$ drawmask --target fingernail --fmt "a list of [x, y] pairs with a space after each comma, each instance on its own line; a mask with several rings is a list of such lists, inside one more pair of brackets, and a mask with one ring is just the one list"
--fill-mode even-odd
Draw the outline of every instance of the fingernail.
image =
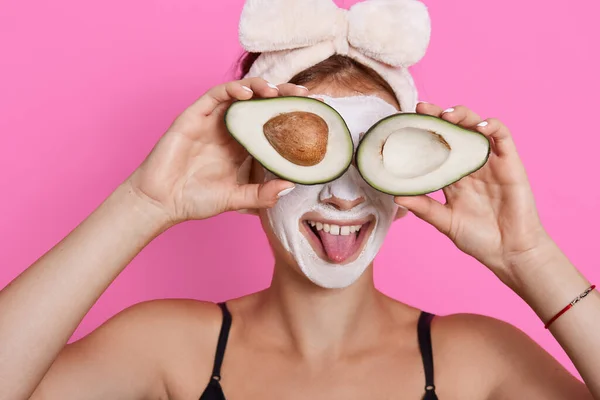
[[483, 121], [478, 124], [476, 125], [479, 127], [484, 127], [488, 125], [488, 122], [487, 121]]
[[298, 87], [304, 89], [308, 91], [308, 88], [304, 86], [300, 85], [297, 85]]
[[277, 197], [279, 198], [284, 196], [288, 194], [294, 190], [295, 188], [295, 186], [293, 186], [293, 187], [285, 189], [278, 193]]
[[243, 89], [251, 93], [253, 93], [252, 89], [246, 86], [242, 86]]
[[417, 102], [419, 103], [426, 104], [430, 104], [428, 102], [421, 100], [419, 101]]
[[267, 85], [271, 88], [278, 90], [280, 89], [275, 85], [271, 83], [267, 83]]
[[443, 111], [442, 114], [446, 113], [450, 113], [454, 111], [455, 111], [455, 109], [451, 107], [452, 108], [449, 108]]

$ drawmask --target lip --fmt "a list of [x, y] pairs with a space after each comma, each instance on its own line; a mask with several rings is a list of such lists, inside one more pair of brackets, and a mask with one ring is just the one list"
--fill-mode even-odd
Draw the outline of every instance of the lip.
[[[372, 233], [375, 226], [375, 219], [374, 214], [364, 218], [356, 219], [341, 220], [325, 219], [314, 213], [308, 213], [301, 218], [299, 222], [301, 232], [309, 241], [313, 249], [318, 256], [329, 263], [334, 264], [343, 265], [355, 261], [362, 252]], [[354, 253], [349, 257], [341, 262], [336, 262], [329, 259], [324, 249], [320, 238], [313, 232], [307, 221], [312, 221], [343, 226], [346, 225], [361, 225], [362, 227], [357, 238], [358, 246]]]

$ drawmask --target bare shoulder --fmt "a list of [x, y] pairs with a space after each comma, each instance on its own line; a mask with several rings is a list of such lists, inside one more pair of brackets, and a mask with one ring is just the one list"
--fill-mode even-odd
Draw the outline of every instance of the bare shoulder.
[[503, 321], [487, 316], [464, 313], [436, 317], [432, 325], [432, 335], [435, 335], [436, 341], [448, 351], [452, 351], [459, 346], [464, 352], [464, 346], [467, 342], [470, 348], [478, 352], [479, 356], [489, 353], [501, 352], [523, 345], [527, 346], [533, 343], [529, 337], [523, 332], [514, 326]]
[[107, 325], [114, 325], [113, 330], [146, 330], [151, 327], [154, 331], [150, 333], [154, 336], [161, 335], [187, 335], [189, 328], [200, 328], [194, 334], [199, 335], [214, 328], [219, 328], [222, 320], [222, 314], [220, 309], [216, 304], [189, 299], [160, 299], [145, 301], [128, 307], [107, 321]]
[[116, 340], [125, 342], [129, 345], [136, 346], [151, 346], [155, 354], [159, 355], [162, 351], [166, 357], [170, 355], [169, 351], [174, 351], [180, 346], [184, 347], [196, 343], [201, 344], [215, 336], [220, 327], [222, 315], [218, 306], [212, 303], [186, 299], [162, 299], [142, 302], [131, 306], [118, 313], [84, 339], [92, 344], [96, 338], [101, 341]]
[[[87, 393], [85, 398], [96, 399], [101, 394], [106, 398], [188, 398], [196, 393], [210, 377], [216, 344], [222, 319], [220, 308], [216, 304], [184, 299], [169, 299], [142, 302], [129, 307], [112, 317], [87, 336], [66, 346], [40, 384], [36, 398], [83, 398], [79, 393]], [[106, 382], [112, 382], [107, 388]]]
[[154, 352], [161, 372], [162, 379], [171, 398], [195, 398], [208, 381], [211, 375], [217, 341], [222, 322], [222, 311], [216, 304], [189, 299], [159, 299], [140, 303], [130, 307], [116, 316], [124, 321], [115, 324], [115, 331], [131, 330], [128, 334], [131, 340], [142, 344], [144, 351]]
[[439, 369], [450, 368], [455, 372], [452, 380], [461, 380], [461, 386], [470, 389], [469, 397], [484, 399], [525, 398], [534, 399], [567, 399], [575, 393], [580, 393], [582, 399], [587, 398], [585, 386], [568, 372], [562, 365], [520, 329], [506, 322], [490, 317], [472, 314], [455, 314], [436, 318], [432, 324], [432, 339], [434, 351]]

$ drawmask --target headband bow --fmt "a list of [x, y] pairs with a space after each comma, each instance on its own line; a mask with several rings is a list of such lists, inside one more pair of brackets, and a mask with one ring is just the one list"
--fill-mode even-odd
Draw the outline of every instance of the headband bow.
[[430, 20], [426, 6], [418, 0], [371, 0], [355, 4], [348, 10], [338, 8], [332, 0], [248, 0], [245, 4], [240, 22], [240, 43], [249, 52], [268, 52], [297, 49], [312, 46], [324, 42], [332, 42], [337, 54], [348, 55], [349, 47], [353, 47], [364, 55], [382, 63], [395, 67], [408, 67], [415, 64], [424, 56], [430, 40]]
[[338, 8], [332, 0], [246, 0], [240, 20], [239, 29], [240, 42], [245, 51], [261, 53], [252, 66], [246, 77], [261, 77], [275, 84], [286, 83], [298, 73], [336, 54], [347, 56], [371, 68], [387, 81], [394, 91], [402, 110], [409, 112], [416, 108], [417, 92], [413, 79], [408, 69], [423, 57], [429, 44], [431, 27], [428, 11], [425, 5], [417, 0], [368, 0], [354, 5], [348, 10]]

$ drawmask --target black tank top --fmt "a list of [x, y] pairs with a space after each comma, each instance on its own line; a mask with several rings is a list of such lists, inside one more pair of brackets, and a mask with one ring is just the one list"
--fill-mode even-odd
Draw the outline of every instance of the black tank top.
[[[231, 325], [232, 319], [231, 315], [225, 303], [218, 303], [223, 313], [223, 320], [218, 340], [212, 375], [209, 383], [199, 400], [226, 400], [220, 384], [221, 376], [221, 367], [224, 357], [225, 350]], [[435, 392], [434, 379], [433, 357], [430, 330], [430, 326], [434, 315], [426, 312], [422, 312], [419, 319], [417, 328], [419, 344], [422, 357], [425, 375], [425, 393], [422, 400], [438, 400], [437, 396]]]

